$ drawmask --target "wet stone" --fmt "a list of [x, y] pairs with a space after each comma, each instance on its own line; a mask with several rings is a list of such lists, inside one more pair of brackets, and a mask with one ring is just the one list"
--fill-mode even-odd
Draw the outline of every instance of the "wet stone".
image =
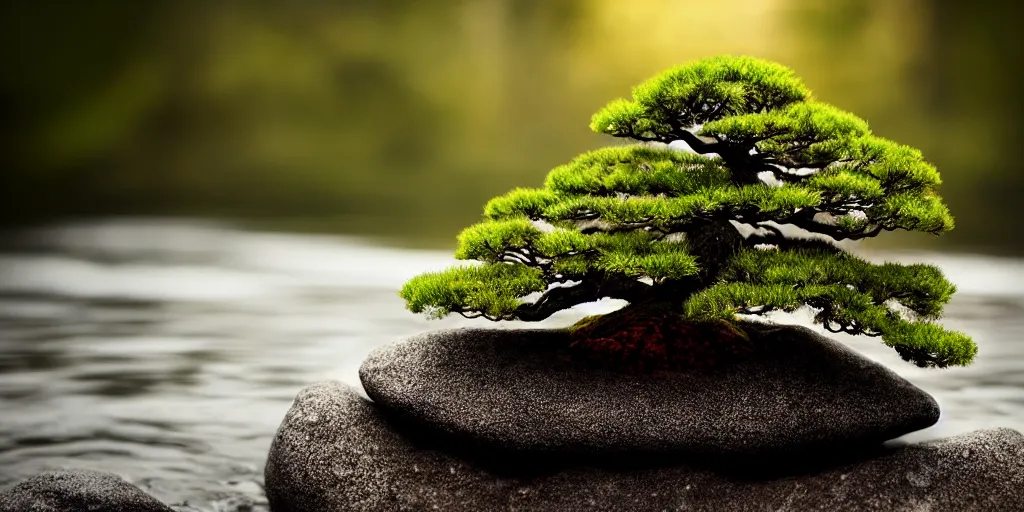
[[[734, 468], [705, 466], [694, 463], [633, 464], [621, 458], [607, 458], [602, 462], [575, 463], [573, 457], [511, 460], [452, 442], [448, 438], [426, 435], [419, 426], [398, 420], [341, 383], [323, 381], [300, 392], [273, 440], [265, 472], [267, 497], [274, 512], [298, 512], [358, 510], [512, 510], [548, 511], [689, 510], [828, 510], [832, 511], [893, 510], [962, 511], [1024, 510], [1024, 435], [1008, 429], [980, 431], [933, 442], [861, 451], [859, 458], [839, 461], [815, 471], [781, 478], [752, 476]], [[314, 425], [305, 420], [314, 413], [322, 420]]]
[[85, 470], [62, 470], [44, 473], [28, 479], [0, 493], [0, 512], [173, 512], [171, 509], [137, 487], [116, 475], [104, 472]]
[[464, 442], [505, 450], [589, 454], [648, 452], [735, 456], [791, 454], [795, 452], [873, 445], [935, 424], [940, 410], [932, 397], [887, 368], [864, 357], [840, 343], [805, 328], [746, 325], [759, 348], [753, 356], [736, 363], [707, 369], [635, 375], [599, 367], [571, 354], [566, 331], [461, 329], [433, 332], [376, 350], [363, 364], [359, 374], [368, 396], [387, 412]]

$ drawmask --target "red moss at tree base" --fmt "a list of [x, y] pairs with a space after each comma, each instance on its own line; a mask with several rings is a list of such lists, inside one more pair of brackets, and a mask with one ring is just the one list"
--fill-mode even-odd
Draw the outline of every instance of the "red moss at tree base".
[[727, 321], [697, 322], [685, 318], [676, 311], [656, 307], [628, 307], [609, 314], [584, 318], [570, 329], [571, 348], [584, 357], [605, 366], [630, 373], [650, 373], [658, 371], [680, 371], [711, 368], [740, 360], [752, 354], [755, 348], [750, 338], [742, 329]]

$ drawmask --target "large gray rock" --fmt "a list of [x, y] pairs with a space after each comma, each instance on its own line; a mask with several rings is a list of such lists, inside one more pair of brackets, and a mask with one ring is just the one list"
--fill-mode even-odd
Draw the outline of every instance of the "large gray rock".
[[875, 444], [935, 424], [940, 410], [932, 397], [885, 367], [867, 359], [841, 344], [803, 327], [747, 326], [759, 349], [754, 357], [723, 367], [700, 371], [631, 375], [602, 369], [568, 356], [569, 338], [565, 331], [457, 329], [430, 333], [375, 350], [361, 366], [360, 376], [367, 394], [380, 406], [424, 426], [469, 442], [512, 450], [607, 454], [613, 452], [683, 452], [706, 455], [770, 454]]
[[7, 490], [0, 493], [0, 512], [173, 512], [173, 510], [138, 488], [114, 474], [85, 470], [63, 470], [44, 473], [28, 479]]
[[428, 510], [612, 511], [715, 510], [845, 510], [997, 511], [1024, 510], [1024, 436], [1012, 430], [987, 430], [920, 445], [905, 445], [813, 474], [772, 479], [754, 478], [693, 466], [564, 465], [559, 468], [523, 461], [497, 468], [482, 463], [494, 457], [478, 452], [475, 459], [456, 456], [446, 450], [459, 449], [385, 417], [379, 408], [343, 384], [324, 381], [301, 391], [273, 440], [265, 472], [266, 492], [273, 512]]

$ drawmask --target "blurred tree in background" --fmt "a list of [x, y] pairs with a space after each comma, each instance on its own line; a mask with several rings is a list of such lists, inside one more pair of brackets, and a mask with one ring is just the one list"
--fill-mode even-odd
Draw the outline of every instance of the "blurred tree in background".
[[479, 218], [479, 204], [514, 186], [536, 186], [553, 166], [603, 142], [587, 129], [588, 116], [608, 98], [626, 95], [631, 85], [668, 66], [711, 55], [735, 52], [773, 59], [793, 67], [822, 100], [861, 113], [878, 134], [921, 148], [946, 179], [942, 192], [958, 221], [958, 229], [940, 241], [971, 250], [1024, 253], [1024, 240], [1003, 235], [1003, 218], [1020, 214], [1023, 179], [1015, 145], [1020, 133], [1021, 98], [1014, 89], [1021, 43], [1017, 30], [1024, 7], [987, 0], [968, 4], [941, 0], [722, 0], [718, 2], [663, 0], [437, 0], [356, 0], [325, 2], [159, 0], [140, 2], [97, 1], [85, 3], [23, 2], [0, 6], [0, 39], [5, 57], [0, 85], [0, 112], [4, 120], [0, 198], [5, 222], [17, 224], [63, 216], [123, 214], [185, 215], [248, 220], [266, 226], [392, 236], [414, 245], [453, 246], [456, 229]]

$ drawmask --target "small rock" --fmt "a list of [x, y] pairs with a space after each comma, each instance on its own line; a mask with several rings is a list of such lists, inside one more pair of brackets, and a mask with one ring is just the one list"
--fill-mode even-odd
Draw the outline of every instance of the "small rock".
[[840, 343], [801, 327], [746, 325], [747, 330], [762, 348], [752, 357], [730, 365], [703, 370], [631, 375], [603, 369], [571, 356], [567, 332], [554, 330], [499, 330], [465, 329], [433, 332], [376, 350], [363, 364], [359, 373], [367, 394], [382, 407], [424, 427], [452, 435], [458, 439], [511, 450], [608, 454], [612, 452], [682, 452], [707, 455], [740, 455], [786, 453], [875, 444], [935, 424], [940, 410], [932, 397], [887, 368], [869, 360]]
[[173, 510], [132, 484], [113, 474], [87, 470], [59, 470], [41, 474], [26, 480], [0, 493], [0, 512], [173, 512]]
[[[426, 435], [413, 425], [397, 423], [346, 385], [324, 381], [301, 391], [274, 438], [265, 472], [267, 498], [274, 512], [307, 512], [357, 510], [515, 510], [548, 511], [689, 510], [693, 511], [742, 510], [805, 510], [860, 511], [864, 510], [995, 511], [1024, 510], [1024, 435], [1008, 429], [980, 431], [929, 443], [905, 445], [813, 473], [782, 478], [745, 478], [721, 469], [686, 465], [632, 466], [609, 461], [605, 464], [564, 464], [555, 468], [544, 462], [521, 461], [516, 467], [495, 468], [482, 463], [496, 458], [477, 449], [473, 458], [452, 455], [460, 448]], [[313, 410], [324, 420], [314, 428], [300, 419]], [[370, 446], [377, 448], [372, 458], [358, 454]], [[960, 455], [970, 449], [973, 457], [965, 461]]]

